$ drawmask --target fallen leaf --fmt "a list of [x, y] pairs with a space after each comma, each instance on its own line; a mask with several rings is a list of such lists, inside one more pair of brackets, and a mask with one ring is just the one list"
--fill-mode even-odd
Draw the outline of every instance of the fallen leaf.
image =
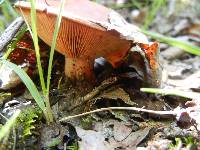
[[91, 130], [84, 130], [78, 127], [76, 127], [76, 130], [78, 135], [81, 139], [82, 140], [78, 142], [79, 144], [79, 148], [83, 150], [114, 150], [113, 146], [112, 148], [111, 145], [106, 141], [105, 140], [105, 139], [102, 133]]
[[114, 125], [113, 131], [114, 139], [119, 142], [123, 140], [128, 137], [131, 133], [132, 129], [126, 125], [122, 122], [115, 122]]
[[120, 99], [124, 102], [129, 105], [133, 105], [131, 106], [135, 105], [135, 103], [131, 101], [131, 100], [128, 93], [126, 92], [121, 88], [111, 87], [113, 88], [110, 88], [102, 93], [102, 94], [99, 95], [99, 97], [107, 99], [111, 99], [116, 100]]

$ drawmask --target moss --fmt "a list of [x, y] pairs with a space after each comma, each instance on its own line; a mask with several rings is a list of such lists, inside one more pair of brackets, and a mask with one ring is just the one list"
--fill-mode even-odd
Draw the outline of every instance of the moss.
[[38, 108], [32, 107], [28, 107], [30, 108], [23, 109], [22, 112], [18, 118], [16, 124], [17, 129], [19, 129], [19, 133], [20, 131], [22, 137], [25, 138], [28, 136], [32, 135], [32, 131], [36, 128], [35, 125], [36, 125], [36, 121], [42, 120], [41, 119], [42, 115], [42, 111]]

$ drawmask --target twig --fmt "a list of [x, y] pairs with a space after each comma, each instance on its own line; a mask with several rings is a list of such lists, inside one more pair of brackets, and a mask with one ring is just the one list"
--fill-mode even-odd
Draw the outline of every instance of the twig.
[[0, 114], [0, 115], [3, 119], [4, 118], [6, 121], [10, 120], [6, 117], [1, 113]]
[[6, 46], [7, 46], [9, 42], [13, 40], [13, 37], [15, 37], [17, 33], [23, 25], [24, 23], [24, 19], [23, 21], [22, 17], [19, 17], [15, 19], [12, 23], [13, 24], [10, 24], [1, 36], [0, 39], [0, 51], [4, 50]]
[[66, 117], [58, 121], [62, 121], [60, 122], [64, 121], [74, 118], [87, 115], [94, 113], [103, 111], [118, 110], [127, 110], [131, 111], [142, 112], [152, 114], [158, 115], [158, 116], [166, 118], [167, 117], [175, 118], [177, 114], [175, 111], [157, 111], [140, 108], [134, 107], [106, 107], [108, 108], [104, 108], [98, 109], [84, 113], [83, 113], [76, 115]]
[[104, 81], [106, 82], [102, 84], [94, 89], [94, 90], [83, 97], [80, 98], [80, 101], [81, 103], [74, 105], [67, 110], [70, 111], [71, 111], [78, 107], [82, 106], [84, 104], [99, 94], [104, 90], [110, 86], [114, 84], [119, 80], [117, 79], [119, 78], [116, 77], [112, 78], [108, 80]]

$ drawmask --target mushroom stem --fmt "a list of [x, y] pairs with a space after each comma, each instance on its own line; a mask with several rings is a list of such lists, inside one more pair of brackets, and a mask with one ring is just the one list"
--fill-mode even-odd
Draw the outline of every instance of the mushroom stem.
[[81, 58], [72, 58], [66, 57], [65, 62], [65, 75], [70, 79], [73, 81], [80, 81], [87, 80], [91, 82], [93, 82], [95, 81], [94, 70], [93, 72], [94, 64], [94, 59], [89, 58], [85, 57]]

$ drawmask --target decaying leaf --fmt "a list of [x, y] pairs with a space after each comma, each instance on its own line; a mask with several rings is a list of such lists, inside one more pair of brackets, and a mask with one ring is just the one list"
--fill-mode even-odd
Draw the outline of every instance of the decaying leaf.
[[117, 120], [114, 124], [113, 130], [113, 134], [114, 138], [117, 142], [120, 142], [124, 140], [131, 134], [132, 130], [132, 129], [129, 125], [129, 127], [123, 123], [121, 122], [117, 122]]
[[126, 93], [123, 89], [118, 87], [116, 88], [117, 87], [112, 87], [105, 91], [101, 94], [97, 97], [99, 97], [107, 99], [112, 99], [116, 100], [120, 99], [127, 104], [131, 105], [135, 105], [136, 104], [132, 101], [131, 100], [128, 94], [129, 93]]
[[120, 142], [116, 142], [115, 140], [111, 138], [109, 142], [112, 143], [113, 143], [113, 144], [115, 148], [115, 149], [120, 148], [124, 149], [129, 150], [137, 149], [137, 147], [141, 142], [141, 141], [145, 139], [149, 134], [150, 129], [148, 128], [144, 128], [146, 129], [142, 129], [135, 132], [132, 132], [127, 138]]
[[105, 139], [102, 133], [91, 130], [84, 130], [80, 128], [77, 127], [76, 130], [78, 135], [81, 139], [81, 141], [79, 141], [79, 148], [85, 150], [111, 150], [114, 148], [106, 141], [105, 140]]

